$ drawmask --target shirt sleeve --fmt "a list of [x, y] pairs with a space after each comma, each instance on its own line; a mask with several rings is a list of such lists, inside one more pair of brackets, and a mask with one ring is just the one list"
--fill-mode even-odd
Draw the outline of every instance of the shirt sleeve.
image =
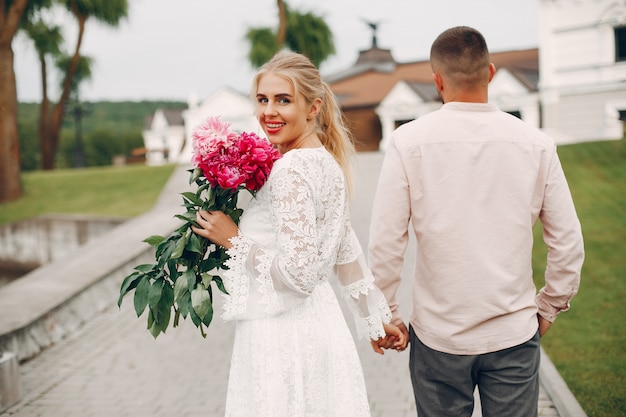
[[559, 159], [555, 149], [551, 162], [545, 191], [544, 202], [539, 216], [543, 227], [543, 239], [548, 249], [548, 255], [545, 276], [545, 286], [541, 288], [536, 297], [536, 302], [540, 316], [551, 322], [555, 320], [558, 314], [569, 309], [570, 301], [578, 291], [582, 266], [584, 259], [584, 248], [582, 230], [568, 185]]
[[383, 293], [389, 305], [392, 315], [392, 323], [398, 325], [403, 321], [399, 311], [399, 305], [396, 293], [400, 284], [404, 256], [408, 243], [408, 226], [411, 213], [408, 181], [398, 149], [393, 136], [383, 161], [373, 205], [370, 232], [370, 242], [368, 250], [368, 261], [375, 280], [376, 285]]
[[222, 273], [225, 287], [229, 294], [225, 299], [223, 316], [224, 320], [261, 318], [277, 314], [303, 302], [314, 290], [320, 278], [323, 265], [317, 245], [316, 215], [312, 190], [302, 174], [291, 168], [286, 168], [274, 173], [274, 180], [269, 184], [270, 214], [275, 242], [274, 247], [264, 247], [241, 234], [231, 239], [232, 247], [226, 251], [231, 258], [225, 263], [230, 268]]
[[337, 263], [335, 269], [341, 288], [343, 297], [354, 318], [358, 337], [362, 339], [368, 338], [374, 340], [385, 336], [383, 325], [391, 322], [391, 312], [384, 296], [374, 283], [374, 278], [367, 265], [356, 235], [351, 227], [347, 225], [343, 243], [340, 249]]

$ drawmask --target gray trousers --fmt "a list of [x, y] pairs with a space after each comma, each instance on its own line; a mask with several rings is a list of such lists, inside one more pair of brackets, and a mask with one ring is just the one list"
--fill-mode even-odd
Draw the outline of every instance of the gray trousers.
[[536, 417], [538, 413], [539, 382], [538, 375], [540, 360], [540, 337], [538, 332], [533, 338], [521, 345], [495, 352], [477, 355], [453, 355], [431, 349], [423, 344], [417, 337], [414, 331], [410, 328], [410, 372], [419, 417], [446, 417], [450, 416], [471, 417], [474, 406], [474, 389], [478, 386], [483, 417]]

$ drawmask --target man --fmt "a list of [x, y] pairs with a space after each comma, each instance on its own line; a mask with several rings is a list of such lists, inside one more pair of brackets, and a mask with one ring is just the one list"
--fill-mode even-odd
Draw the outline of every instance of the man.
[[[410, 370], [419, 417], [468, 416], [472, 414], [474, 388], [478, 387], [484, 416], [536, 416], [538, 411], [540, 339], [560, 312], [567, 310], [571, 299], [578, 290], [584, 254], [581, 228], [553, 140], [539, 131], [488, 103], [488, 85], [495, 72], [485, 40], [479, 32], [469, 27], [455, 27], [443, 32], [432, 45], [430, 59], [435, 84], [444, 104], [440, 109], [398, 128], [394, 133], [384, 160], [374, 203], [370, 236], [369, 261], [378, 285], [384, 292], [393, 314], [392, 324], [408, 333], [399, 312], [396, 295], [410, 226], [417, 238], [410, 331]], [[544, 240], [549, 250], [544, 287], [537, 293], [532, 278], [533, 227], [538, 218], [542, 223]], [[382, 353], [382, 348], [404, 349], [392, 335], [372, 343], [375, 351]]]

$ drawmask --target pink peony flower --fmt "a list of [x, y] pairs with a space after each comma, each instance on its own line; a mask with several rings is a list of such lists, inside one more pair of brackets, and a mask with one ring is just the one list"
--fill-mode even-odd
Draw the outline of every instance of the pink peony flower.
[[252, 192], [258, 191], [265, 182], [273, 165], [274, 161], [281, 157], [280, 153], [266, 140], [253, 133], [246, 132], [238, 133], [231, 131], [229, 123], [222, 123], [217, 117], [210, 117], [195, 129], [192, 135], [193, 141], [192, 146], [193, 152], [192, 163], [201, 169], [206, 179], [212, 187], [220, 187], [226, 189], [235, 189], [243, 187]]

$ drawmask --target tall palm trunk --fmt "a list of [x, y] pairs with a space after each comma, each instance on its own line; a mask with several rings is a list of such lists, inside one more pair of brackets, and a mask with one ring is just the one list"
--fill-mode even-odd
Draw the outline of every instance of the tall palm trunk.
[[284, 46], [286, 38], [286, 31], [287, 27], [286, 16], [286, 9], [283, 0], [277, 0], [277, 4], [279, 15], [279, 26], [277, 36], [277, 43], [279, 50]]
[[20, 160], [19, 141], [17, 125], [17, 94], [14, 67], [14, 56], [11, 44], [18, 27], [21, 18], [27, 5], [27, 0], [15, 0], [7, 12], [3, 1], [0, 8], [0, 202], [12, 201], [20, 197], [23, 191], [20, 176]]
[[[76, 46], [63, 82], [61, 96], [50, 112], [46, 111], [44, 115], [43, 111], [40, 114], [40, 141], [42, 156], [42, 167], [45, 171], [54, 169], [56, 155], [60, 139], [61, 127], [65, 113], [65, 108], [71, 92], [72, 80], [80, 59], [80, 48], [82, 43], [85, 25], [87, 18], [86, 16], [80, 15], [76, 11], [79, 27], [79, 31]], [[44, 103], [42, 100], [42, 110]]]
[[[41, 53], [39, 57], [40, 61], [40, 68], [42, 83], [42, 99], [39, 110], [39, 117], [38, 130], [40, 145], [40, 151], [44, 154], [48, 155], [50, 154], [54, 155], [53, 149], [50, 149], [50, 143], [45, 140], [46, 136], [46, 132], [48, 129], [48, 122], [50, 102], [47, 93], [47, 67], [45, 57], [46, 56]], [[46, 164], [42, 162], [44, 167]], [[47, 169], [53, 169], [51, 167]]]

